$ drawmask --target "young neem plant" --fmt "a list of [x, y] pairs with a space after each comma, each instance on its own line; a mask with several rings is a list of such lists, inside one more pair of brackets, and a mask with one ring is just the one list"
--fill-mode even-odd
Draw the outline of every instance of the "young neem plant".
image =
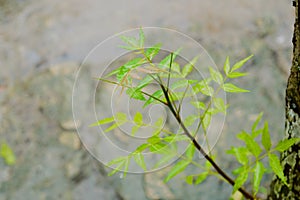
[[[300, 139], [287, 139], [280, 142], [276, 145], [272, 145], [267, 121], [262, 128], [257, 128], [262, 116], [262, 112], [253, 125], [250, 132], [243, 131], [237, 134], [237, 138], [243, 141], [245, 145], [240, 147], [233, 147], [226, 153], [233, 154], [240, 166], [232, 172], [237, 176], [233, 179], [217, 164], [210, 150], [206, 135], [212, 116], [221, 113], [225, 114], [228, 107], [222, 99], [217, 96], [220, 91], [231, 93], [249, 92], [229, 82], [233, 79], [245, 76], [246, 73], [238, 71], [252, 56], [247, 57], [231, 66], [228, 56], [225, 61], [222, 73], [209, 66], [210, 77], [200, 80], [192, 79], [190, 75], [194, 70], [198, 57], [193, 58], [188, 64], [181, 66], [175, 59], [180, 54], [180, 49], [169, 54], [157, 62], [156, 57], [161, 50], [161, 44], [157, 44], [149, 48], [144, 47], [145, 36], [143, 30], [140, 28], [139, 38], [121, 36], [126, 45], [121, 47], [135, 52], [135, 57], [116, 69], [107, 74], [104, 78], [99, 78], [100, 81], [116, 85], [122, 88], [129, 97], [144, 102], [144, 107], [153, 104], [160, 104], [166, 107], [173, 116], [179, 126], [179, 130], [175, 132], [161, 128], [163, 122], [160, 117], [154, 124], [148, 124], [144, 122], [142, 113], [137, 111], [132, 120], [125, 113], [119, 112], [114, 116], [100, 120], [91, 126], [106, 125], [105, 132], [109, 132], [127, 123], [132, 125], [131, 135], [135, 135], [142, 127], [149, 126], [154, 130], [151, 135], [144, 144], [137, 146], [135, 150], [127, 155], [110, 161], [107, 165], [115, 167], [108, 175], [112, 175], [119, 171], [128, 172], [129, 163], [134, 160], [144, 171], [148, 170], [147, 164], [144, 159], [144, 153], [150, 152], [154, 154], [158, 154], [163, 157], [154, 167], [158, 167], [166, 163], [176, 156], [180, 158], [176, 161], [164, 181], [169, 181], [175, 176], [184, 171], [189, 164], [199, 167], [199, 173], [188, 175], [185, 180], [189, 184], [200, 184], [209, 176], [215, 176], [233, 186], [233, 193], [239, 190], [246, 199], [258, 199], [257, 195], [260, 189], [260, 183], [264, 174], [270, 169], [286, 184], [286, 180], [276, 151], [283, 152]], [[182, 113], [184, 102], [188, 102], [199, 111], [197, 115], [193, 114], [183, 118]], [[177, 146], [179, 142], [187, 142], [187, 148], [185, 153], [179, 155]], [[206, 160], [206, 165], [202, 166], [197, 163], [196, 156], [198, 150]], [[200, 135], [204, 136], [208, 150], [201, 146], [199, 140]], [[246, 189], [242, 186], [247, 182], [252, 183], [252, 188]], [[156, 91], [150, 93], [147, 87], [157, 86]], [[269, 167], [261, 161], [266, 158], [269, 162]], [[212, 88], [212, 84], [217, 84], [217, 89]], [[204, 101], [204, 97], [209, 97], [210, 101]]]

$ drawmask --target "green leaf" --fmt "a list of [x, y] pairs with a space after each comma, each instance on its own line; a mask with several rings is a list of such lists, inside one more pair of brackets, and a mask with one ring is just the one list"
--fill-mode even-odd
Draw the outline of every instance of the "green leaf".
[[16, 159], [15, 155], [13, 151], [10, 147], [6, 142], [2, 142], [1, 145], [0, 151], [0, 155], [4, 160], [7, 165], [14, 165], [16, 163]]
[[141, 90], [137, 88], [129, 88], [126, 90], [126, 94], [132, 98], [143, 101], [146, 101], [146, 99], [143, 94]]
[[189, 165], [190, 161], [185, 160], [181, 160], [178, 162], [172, 167], [167, 176], [164, 180], [166, 182], [167, 182], [174, 177], [180, 173], [185, 170], [185, 168]]
[[[162, 60], [161, 61], [159, 64], [160, 67], [165, 68], [169, 68], [171, 62], [174, 63], [173, 62], [178, 54], [181, 50], [181, 48], [177, 49], [173, 54], [173, 56], [170, 55], [172, 54], [170, 54], [167, 56]], [[171, 61], [171, 57], [172, 57], [172, 61]]]
[[144, 160], [144, 157], [142, 153], [135, 153], [134, 152], [133, 157], [135, 161], [143, 170], [147, 170], [146, 164]]
[[230, 72], [227, 76], [230, 78], [235, 78], [242, 77], [247, 75], [247, 73], [237, 72]]
[[153, 78], [151, 76], [147, 75], [144, 79], [142, 79], [136, 88], [141, 89], [145, 87], [153, 81]]
[[145, 143], [136, 148], [135, 152], [142, 152], [149, 147], [149, 144], [147, 143]]
[[253, 170], [254, 170], [253, 184], [254, 194], [257, 194], [258, 190], [259, 192], [260, 185], [263, 175], [265, 172], [265, 168], [262, 162], [256, 162], [256, 164]]
[[139, 126], [142, 126], [143, 124], [143, 116], [140, 112], [136, 112], [136, 113], [133, 120], [134, 120], [135, 124]]
[[243, 165], [247, 165], [249, 161], [248, 159], [248, 155], [247, 155], [249, 151], [246, 148], [242, 147], [232, 147], [231, 149], [227, 151], [227, 153], [232, 154], [236, 157], [237, 161]]
[[209, 67], [210, 74], [212, 79], [217, 83], [220, 85], [223, 83], [223, 78], [222, 74], [218, 71], [217, 71], [211, 67]]
[[247, 133], [243, 131], [242, 132], [237, 135], [237, 136], [239, 139], [244, 141], [248, 150], [257, 158], [260, 154], [262, 150], [261, 149], [258, 143]]
[[131, 134], [133, 136], [134, 136], [140, 127], [139, 125], [135, 125], [132, 127]]
[[274, 173], [287, 185], [286, 178], [284, 175], [283, 169], [277, 156], [277, 155], [269, 153], [268, 155], [269, 159], [269, 163]]
[[108, 132], [119, 127], [120, 126], [116, 123], [112, 124], [111, 126], [104, 130], [104, 132]]
[[228, 56], [227, 56], [223, 67], [225, 75], [227, 75], [227, 77], [230, 71], [230, 61]]
[[212, 115], [211, 117], [211, 113], [207, 112], [206, 111], [205, 115], [202, 120], [203, 120], [202, 123], [203, 128], [204, 128], [206, 131], [209, 126], [211, 121]]
[[[156, 91], [151, 95], [154, 97], [159, 99], [163, 94], [163, 91], [160, 89]], [[155, 101], [155, 99], [151, 97], [150, 96], [148, 100], [147, 100], [143, 106], [144, 107], [145, 107], [149, 105], [154, 101]]]
[[195, 175], [191, 175], [187, 176], [185, 180], [187, 181], [185, 182], [191, 185], [193, 184], [194, 176]]
[[190, 143], [186, 151], [186, 156], [189, 160], [193, 160], [194, 155], [195, 151], [195, 146], [191, 143]]
[[139, 42], [138, 42], [136, 38], [128, 36], [121, 36], [120, 38], [131, 47], [138, 47]]
[[185, 77], [191, 73], [195, 67], [194, 67], [196, 63], [199, 58], [199, 56], [194, 57], [188, 64], [187, 64], [183, 67], [182, 72], [182, 76]]
[[204, 172], [198, 175], [197, 176], [196, 180], [195, 181], [196, 186], [197, 185], [201, 183], [207, 178], [208, 172]]
[[287, 150], [293, 145], [298, 142], [300, 142], [300, 138], [289, 138], [291, 139], [286, 139], [279, 142], [275, 148], [277, 150], [281, 152], [283, 152]]
[[253, 55], [251, 55], [246, 58], [234, 64], [231, 70], [231, 72], [232, 72], [238, 69], [244, 65], [252, 56], [253, 58]]
[[152, 47], [148, 48], [147, 49], [145, 52], [145, 55], [148, 59], [152, 61], [153, 57], [157, 55], [160, 50], [161, 46], [161, 44], [157, 44]]
[[105, 118], [101, 120], [100, 120], [97, 122], [90, 125], [90, 127], [94, 126], [98, 126], [104, 124], [110, 123], [114, 121], [115, 120], [114, 117], [108, 117], [110, 118]]
[[267, 150], [265, 151], [269, 151], [272, 145], [269, 131], [268, 127], [268, 123], [266, 121], [265, 123], [262, 134], [262, 143], [264, 147]]
[[206, 106], [204, 102], [199, 101], [195, 101], [190, 103], [195, 107], [199, 109], [204, 110], [206, 109]]
[[212, 79], [210, 78], [206, 78], [208, 79], [204, 79], [195, 84], [192, 88], [194, 93], [196, 94], [200, 92], [203, 94], [210, 96], [212, 96], [214, 91], [212, 87], [209, 86], [209, 82], [210, 83]]
[[139, 47], [142, 48], [144, 47], [144, 43], [145, 39], [144, 33], [142, 29], [143, 28], [140, 28], [139, 35]]
[[223, 86], [224, 91], [227, 92], [236, 93], [249, 92], [249, 90], [243, 89], [238, 87], [231, 83], [225, 83]]
[[252, 130], [251, 128], [252, 132], [252, 133], [257, 129], [257, 125], [258, 125], [263, 115], [263, 112], [259, 113], [259, 114], [252, 126]]
[[180, 65], [178, 63], [174, 62], [173, 61], [171, 68], [171, 70], [178, 73], [179, 75], [180, 73]]
[[227, 109], [227, 106], [225, 104], [223, 99], [221, 98], [213, 98], [214, 105], [217, 109], [225, 114]]
[[118, 164], [117, 165], [114, 170], [109, 173], [108, 176], [110, 176], [114, 174], [119, 171], [122, 171], [122, 167], [124, 171], [124, 175], [126, 176], [126, 172], [128, 171], [129, 159], [129, 157], [127, 156], [123, 156], [125, 157], [120, 157], [115, 159], [111, 161], [106, 165], [110, 166], [114, 165]]
[[127, 122], [127, 115], [126, 114], [121, 112], [117, 112], [116, 115], [116, 122], [121, 125], [121, 124], [125, 124], [123, 123]]
[[183, 122], [186, 127], [188, 127], [194, 124], [195, 120], [199, 118], [198, 116], [194, 115], [190, 115], [184, 119], [184, 122]]
[[182, 79], [180, 80], [175, 82], [171, 84], [171, 89], [174, 90], [178, 88], [186, 87], [188, 83], [188, 80], [184, 79]]
[[154, 169], [155, 169], [166, 164], [175, 156], [177, 155], [173, 153], [175, 152], [170, 152], [172, 153], [164, 154], [163, 153], [163, 157], [155, 164]]
[[248, 169], [245, 167], [243, 167], [241, 171], [235, 181], [235, 183], [233, 189], [233, 193], [235, 192], [240, 188], [241, 188], [243, 184], [247, 181], [248, 175]]

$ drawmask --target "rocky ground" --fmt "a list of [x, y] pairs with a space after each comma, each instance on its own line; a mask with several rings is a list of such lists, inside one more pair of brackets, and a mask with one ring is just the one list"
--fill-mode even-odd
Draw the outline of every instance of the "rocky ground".
[[[290, 1], [275, 0], [261, 0], [245, 1], [240, 0], [220, 1], [216, 0], [208, 1], [189, 0], [185, 1], [115, 1], [77, 0], [69, 1], [47, 0], [16, 0], [10, 1], [0, 0], [0, 119], [0, 137], [10, 145], [16, 156], [16, 163], [11, 166], [6, 165], [3, 159], [0, 159], [0, 200], [13, 199], [123, 199], [127, 200], [156, 199], [209, 199], [224, 200], [231, 192], [231, 187], [211, 177], [200, 186], [189, 186], [179, 177], [167, 184], [161, 181], [168, 168], [154, 173], [142, 174], [130, 174], [125, 178], [118, 176], [107, 177], [107, 169], [91, 155], [82, 144], [77, 134], [72, 115], [72, 90], [76, 75], [76, 71], [85, 57], [94, 46], [115, 33], [139, 26], [154, 26], [172, 28], [187, 34], [202, 44], [220, 68], [227, 55], [231, 57], [232, 62], [254, 53], [254, 59], [244, 68], [250, 75], [238, 81], [242, 87], [250, 89], [251, 93], [235, 96], [229, 95], [227, 100], [232, 105], [229, 110], [222, 134], [214, 151], [219, 155], [217, 159], [229, 171], [234, 164], [229, 156], [224, 154], [223, 149], [237, 143], [234, 134], [243, 129], [248, 129], [259, 112], [264, 111], [264, 116], [269, 122], [274, 140], [282, 139], [284, 123], [284, 93], [291, 57], [291, 44], [293, 17], [293, 10]], [[93, 71], [82, 71], [85, 84], [79, 88], [83, 105], [75, 108], [82, 113], [82, 120], [76, 123], [82, 133], [88, 133], [89, 129], [86, 122], [91, 122], [89, 106], [91, 99], [87, 96], [94, 86]], [[270, 176], [263, 183], [267, 186]], [[106, 103], [100, 102], [102, 107], [107, 107]], [[87, 141], [94, 139], [87, 136]]]

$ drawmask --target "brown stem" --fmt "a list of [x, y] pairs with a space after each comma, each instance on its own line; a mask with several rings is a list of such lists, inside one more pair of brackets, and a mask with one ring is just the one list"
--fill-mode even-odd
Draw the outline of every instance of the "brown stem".
[[[170, 110], [176, 119], [178, 123], [182, 128], [185, 134], [186, 135], [190, 138], [197, 150], [204, 156], [207, 161], [209, 161], [216, 171], [228, 182], [233, 186], [235, 185], [235, 181], [226, 174], [217, 164], [204, 150], [201, 146], [196, 140], [190, 133], [182, 121], [179, 113], [175, 111], [175, 110], [170, 100], [168, 92], [164, 85], [160, 84], [160, 88], [161, 87], [167, 102], [167, 105]], [[239, 188], [238, 191], [240, 191], [243, 195], [245, 198], [253, 200], [256, 198], [251, 195], [251, 194], [244, 189], [243, 188]]]

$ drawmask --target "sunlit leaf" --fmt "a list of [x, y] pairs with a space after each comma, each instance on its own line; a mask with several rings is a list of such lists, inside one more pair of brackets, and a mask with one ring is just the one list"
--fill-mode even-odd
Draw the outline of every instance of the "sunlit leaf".
[[135, 125], [132, 127], [131, 134], [133, 136], [134, 136], [140, 127], [139, 125]]
[[189, 175], [188, 177], [187, 175], [185, 180], [187, 181], [185, 182], [191, 185], [193, 184], [194, 179], [194, 175]]
[[267, 150], [265, 151], [269, 151], [272, 145], [271, 140], [271, 139], [268, 127], [268, 123], [266, 121], [265, 123], [262, 134], [262, 143], [264, 147]]
[[259, 145], [249, 134], [244, 131], [243, 131], [237, 135], [238, 138], [244, 141], [248, 150], [256, 157], [258, 157], [260, 154], [262, 150], [261, 149]]
[[135, 37], [125, 36], [121, 36], [120, 38], [126, 43], [130, 46], [133, 47], [138, 47], [139, 42], [138, 41]]
[[184, 122], [183, 122], [186, 127], [188, 127], [194, 124], [195, 120], [199, 118], [198, 116], [194, 115], [190, 115], [184, 119]]
[[133, 157], [135, 161], [143, 170], [147, 170], [146, 164], [144, 160], [144, 157], [142, 153], [135, 153], [134, 152]]
[[212, 116], [211, 118], [211, 113], [207, 112], [206, 113], [203, 118], [202, 121], [203, 119], [202, 124], [203, 127], [206, 131], [209, 126], [211, 121]]
[[5, 142], [2, 142], [1, 144], [0, 151], [0, 155], [4, 160], [7, 165], [14, 165], [16, 162], [16, 158], [14, 153], [10, 146]]
[[252, 126], [252, 130], [251, 128], [252, 132], [254, 132], [256, 130], [259, 123], [263, 115], [263, 112], [259, 113], [259, 114]]
[[284, 175], [283, 169], [280, 162], [278, 157], [277, 156], [277, 155], [269, 153], [268, 155], [269, 159], [269, 163], [274, 173], [287, 185], [286, 178]]
[[178, 162], [172, 167], [167, 176], [164, 180], [166, 182], [167, 182], [174, 177], [183, 171], [184, 171], [185, 168], [189, 165], [190, 161], [186, 160], [181, 160]]
[[221, 85], [223, 82], [223, 78], [222, 74], [218, 71], [214, 69], [211, 67], [209, 67], [210, 74], [212, 79], [217, 83]]
[[225, 75], [227, 75], [227, 77], [230, 71], [230, 61], [228, 56], [227, 56], [223, 67]]
[[147, 75], [146, 77], [142, 79], [136, 88], [141, 89], [145, 87], [154, 80], [153, 79], [151, 76]]
[[225, 92], [236, 93], [249, 92], [249, 90], [243, 89], [238, 87], [231, 83], [225, 83], [223, 86], [223, 88]]
[[[160, 89], [156, 91], [151, 95], [154, 97], [158, 98], [158, 99], [163, 95], [163, 91]], [[155, 99], [151, 97], [149, 97], [149, 98], [145, 103], [143, 107], [145, 107], [149, 105], [154, 101], [155, 101]]]
[[199, 109], [204, 110], [206, 109], [206, 106], [204, 102], [199, 101], [195, 101], [190, 103], [195, 107]]
[[253, 170], [254, 174], [253, 180], [253, 184], [254, 194], [257, 194], [258, 190], [259, 192], [260, 185], [263, 175], [265, 172], [265, 168], [262, 162], [256, 162], [256, 164]]
[[230, 72], [227, 76], [230, 78], [235, 78], [242, 77], [247, 75], [247, 73], [237, 72]]
[[225, 104], [223, 99], [221, 98], [213, 98], [213, 102], [215, 107], [219, 110], [225, 114], [227, 109], [227, 106]]
[[185, 154], [186, 156], [189, 160], [193, 160], [194, 154], [196, 149], [194, 145], [192, 143], [190, 144], [189, 145], [187, 149]]
[[246, 58], [236, 63], [232, 66], [231, 72], [232, 72], [238, 69], [244, 65], [252, 56], [253, 58], [253, 55], [251, 55]]
[[144, 33], [142, 29], [143, 28], [140, 28], [139, 35], [139, 47], [142, 48], [144, 47], [144, 43], [145, 39]]
[[286, 139], [279, 142], [275, 148], [277, 150], [281, 152], [283, 152], [287, 150], [293, 145], [298, 142], [300, 142], [300, 138], [289, 138], [291, 139]]
[[246, 148], [242, 147], [232, 147], [231, 149], [226, 152], [232, 154], [236, 157], [237, 161], [243, 165], [245, 165], [249, 162], [248, 157], [248, 155], [247, 155], [249, 151]]
[[110, 118], [105, 118], [101, 120], [100, 120], [97, 122], [90, 125], [91, 126], [98, 126], [104, 124], [110, 123], [114, 121], [115, 120], [114, 117], [108, 117]]
[[104, 132], [108, 132], [113, 130], [119, 127], [120, 126], [116, 123], [112, 124], [111, 126], [104, 130]]
[[197, 56], [195, 57], [187, 64], [183, 67], [182, 72], [182, 76], [185, 77], [191, 73], [195, 67], [194, 67], [199, 57], [200, 56]]
[[201, 183], [207, 178], [208, 174], [208, 172], [204, 172], [198, 175], [197, 176], [196, 180], [195, 181], [196, 186], [197, 185]]
[[136, 88], [129, 88], [126, 90], [126, 94], [132, 98], [143, 101], [147, 100], [146, 99], [140, 89]]
[[[170, 55], [172, 54], [170, 54], [167, 56], [162, 60], [161, 61], [159, 64], [160, 67], [165, 68], [169, 68], [170, 64], [170, 63], [174, 61], [176, 57], [181, 50], [181, 48], [177, 49], [173, 54], [173, 56]], [[171, 62], [171, 57], [172, 57], [172, 61]]]
[[233, 189], [233, 193], [236, 192], [239, 188], [243, 186], [243, 185], [247, 180], [248, 176], [248, 172], [249, 172], [246, 167], [243, 167], [241, 171], [235, 181], [235, 183]]
[[210, 86], [209, 85], [209, 84], [211, 80], [209, 77], [208, 79], [204, 79], [195, 84], [192, 88], [193, 88], [193, 92], [197, 94], [197, 93], [201, 92], [201, 93], [206, 95], [208, 96], [212, 96], [214, 91], [212, 87]]
[[133, 120], [134, 120], [135, 124], [139, 125], [139, 126], [143, 125], [143, 116], [140, 112], [136, 112], [136, 113]]
[[156, 56], [160, 50], [161, 46], [161, 44], [157, 44], [152, 47], [148, 48], [147, 49], [145, 52], [145, 56], [150, 60], [151, 60], [155, 57], [153, 56]]

